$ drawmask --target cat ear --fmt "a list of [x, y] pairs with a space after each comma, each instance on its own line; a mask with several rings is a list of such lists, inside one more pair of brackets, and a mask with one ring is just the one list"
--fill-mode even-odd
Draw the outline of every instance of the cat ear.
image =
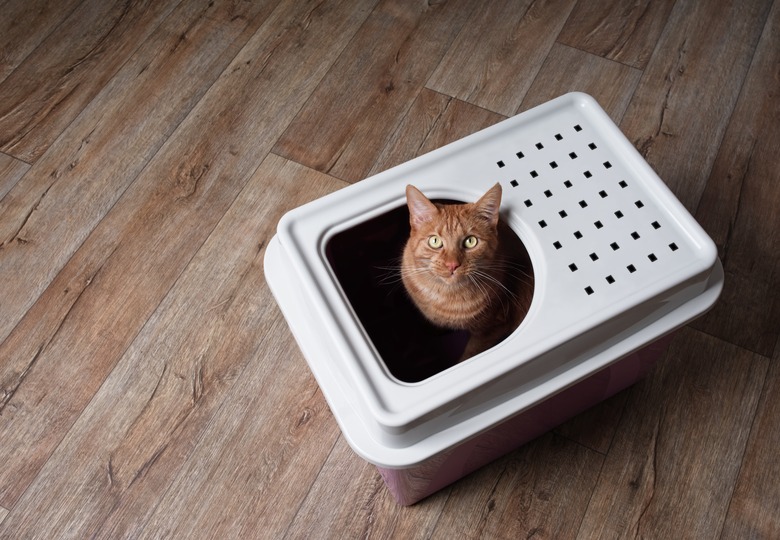
[[500, 184], [496, 183], [493, 187], [486, 192], [475, 204], [479, 216], [483, 218], [490, 223], [493, 227], [497, 226], [502, 193], [502, 189]]
[[438, 213], [437, 207], [415, 187], [411, 185], [407, 185], [406, 190], [407, 203], [410, 214], [410, 223], [413, 229], [425, 223], [432, 221]]

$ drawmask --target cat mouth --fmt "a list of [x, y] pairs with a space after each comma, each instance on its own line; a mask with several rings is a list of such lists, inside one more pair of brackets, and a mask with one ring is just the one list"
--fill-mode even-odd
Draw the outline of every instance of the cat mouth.
[[450, 270], [446, 269], [436, 273], [436, 275], [446, 283], [450, 284], [458, 282], [465, 278], [464, 272], [456, 270], [451, 272]]

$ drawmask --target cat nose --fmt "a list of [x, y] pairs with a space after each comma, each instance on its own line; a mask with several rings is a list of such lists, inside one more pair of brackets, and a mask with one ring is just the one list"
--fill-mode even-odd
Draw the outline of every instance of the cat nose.
[[446, 261], [445, 266], [449, 269], [451, 273], [454, 273], [459, 266], [460, 266], [459, 262], [455, 261]]

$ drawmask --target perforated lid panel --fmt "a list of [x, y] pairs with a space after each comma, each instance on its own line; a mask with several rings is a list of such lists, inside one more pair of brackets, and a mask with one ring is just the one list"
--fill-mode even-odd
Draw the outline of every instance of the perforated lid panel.
[[[266, 257], [266, 274], [274, 292], [348, 439], [363, 457], [382, 466], [405, 466], [419, 460], [530, 406], [593, 373], [705, 311], [717, 298], [721, 285], [721, 271], [714, 244], [591, 97], [574, 92], [290, 212], [280, 222], [276, 240]], [[401, 383], [389, 373], [349, 304], [326, 258], [325, 247], [332, 236], [405, 204], [404, 187], [413, 183], [431, 198], [474, 201], [498, 181], [503, 187], [502, 216], [524, 243], [534, 264], [535, 286], [531, 309], [519, 328], [498, 346], [417, 384]]]

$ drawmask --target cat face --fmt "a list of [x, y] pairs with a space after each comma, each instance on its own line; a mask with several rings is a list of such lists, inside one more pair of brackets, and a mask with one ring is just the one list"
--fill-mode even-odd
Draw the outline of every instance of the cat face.
[[410, 217], [411, 233], [408, 243], [405, 263], [414, 265], [413, 272], [423, 279], [427, 277], [449, 284], [455, 284], [468, 279], [495, 256], [497, 245], [497, 228], [501, 195], [501, 186], [497, 184], [475, 203], [452, 205], [434, 204], [413, 186], [408, 186], [406, 191]]

